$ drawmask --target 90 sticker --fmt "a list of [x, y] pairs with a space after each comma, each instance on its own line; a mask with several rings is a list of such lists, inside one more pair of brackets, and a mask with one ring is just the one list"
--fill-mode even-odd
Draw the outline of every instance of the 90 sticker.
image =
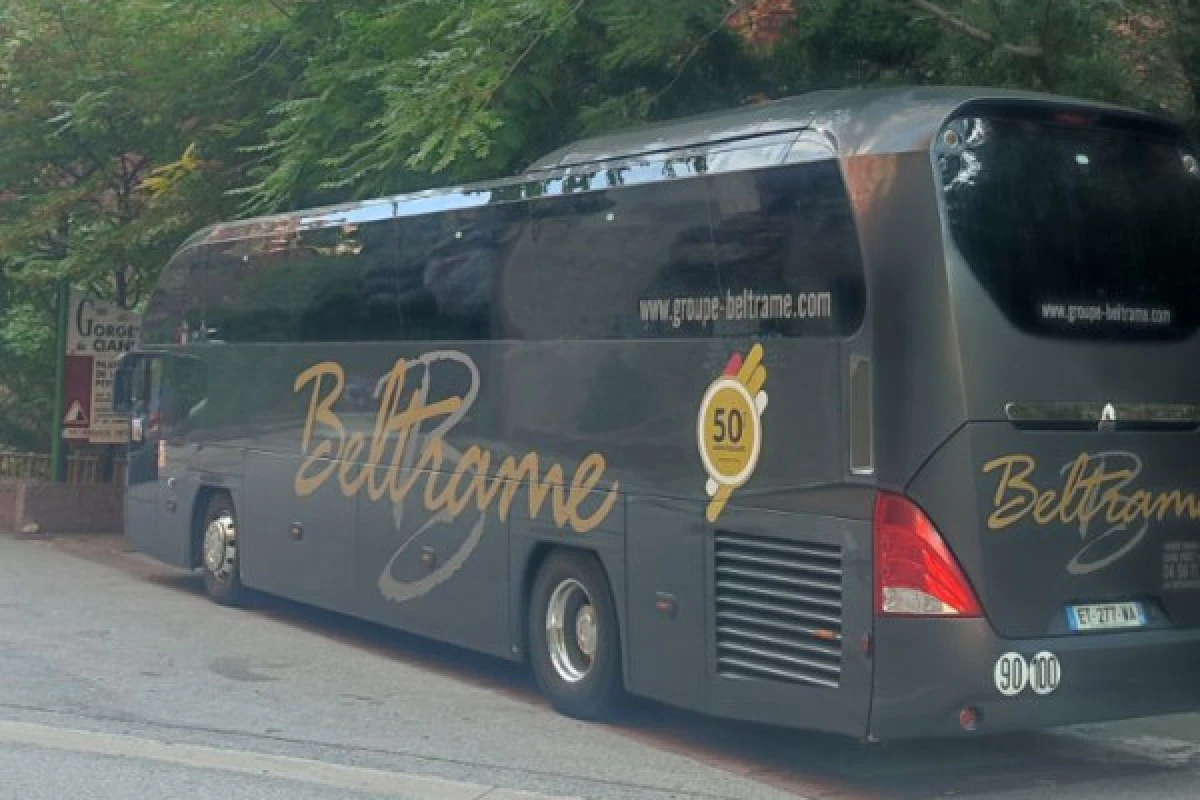
[[1028, 669], [1024, 657], [1017, 653], [1006, 653], [997, 660], [994, 670], [994, 680], [996, 688], [1001, 694], [1009, 697], [1018, 695], [1025, 690], [1028, 684]]
[[994, 683], [998, 692], [1007, 697], [1015, 697], [1029, 687], [1038, 696], [1051, 695], [1059, 686], [1063, 672], [1058, 657], [1052, 652], [1042, 651], [1027, 660], [1020, 653], [1010, 652], [999, 657], [994, 666]]

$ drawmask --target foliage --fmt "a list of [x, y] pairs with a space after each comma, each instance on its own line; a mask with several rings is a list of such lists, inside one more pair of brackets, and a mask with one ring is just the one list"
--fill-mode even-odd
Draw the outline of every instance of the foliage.
[[[285, 46], [300, 68], [285, 98], [271, 109], [272, 126], [256, 152], [263, 156], [244, 192], [246, 213], [369, 195], [508, 173], [568, 139], [611, 128], [818, 88], [903, 83], [960, 83], [1010, 86], [1095, 97], [1191, 116], [1194, 87], [1182, 64], [1195, 56], [1195, 0], [655, 0], [372, 0], [295, 0]], [[1190, 34], [1172, 37], [1182, 19], [1191, 19]]]
[[55, 282], [63, 278], [131, 308], [144, 301], [161, 266], [188, 232], [222, 218], [492, 177], [514, 171], [570, 139], [630, 125], [827, 87], [912, 83], [967, 83], [1029, 88], [1100, 98], [1177, 114], [1200, 130], [1200, 3], [1192, 0], [202, 0], [23, 0], [0, 7], [0, 317], [0, 447], [45, 440], [52, 371], [52, 301]]
[[723, 23], [725, 0], [476, 0], [454, 3], [437, 0], [337, 1], [297, 2], [286, 44], [293, 61], [306, 65], [286, 97], [270, 110], [275, 121], [260, 149], [265, 159], [255, 173], [258, 181], [246, 189], [248, 211], [267, 210], [353, 194], [363, 196], [428, 185], [432, 176], [441, 181], [461, 181], [506, 172], [566, 138], [644, 118], [739, 102], [738, 82], [754, 68]]
[[[5, 390], [0, 396], [0, 445], [45, 438], [53, 379], [53, 299], [56, 280], [64, 279], [129, 308], [144, 300], [158, 270], [181, 239], [195, 226], [232, 210], [220, 184], [229, 177], [210, 172], [190, 145], [201, 140], [214, 147], [243, 121], [227, 115], [237, 109], [227, 79], [241, 58], [244, 39], [262, 40], [267, 29], [235, 2], [200, 3], [121, 0], [118, 9], [88, 0], [23, 0], [0, 10], [0, 233], [0, 358]], [[185, 170], [155, 174], [155, 168], [190, 151]], [[153, 192], [142, 183], [154, 175]]]

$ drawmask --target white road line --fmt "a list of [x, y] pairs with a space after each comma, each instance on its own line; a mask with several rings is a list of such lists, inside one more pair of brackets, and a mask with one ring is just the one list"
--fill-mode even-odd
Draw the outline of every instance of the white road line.
[[168, 742], [125, 735], [67, 729], [37, 724], [0, 720], [0, 744], [16, 744], [70, 752], [134, 759], [314, 784], [350, 791], [366, 792], [414, 800], [570, 800], [566, 798], [443, 779], [421, 775], [342, 765], [307, 759]]

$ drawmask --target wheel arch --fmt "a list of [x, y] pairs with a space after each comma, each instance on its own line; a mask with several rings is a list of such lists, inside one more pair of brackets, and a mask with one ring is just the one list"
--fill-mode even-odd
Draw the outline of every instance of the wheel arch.
[[518, 537], [513, 539], [513, 575], [520, 578], [511, 582], [513, 593], [511, 607], [516, 611], [509, 617], [513, 655], [518, 660], [529, 663], [528, 620], [536, 576], [549, 556], [557, 552], [577, 553], [593, 557], [597, 560], [605, 578], [615, 607], [620, 647], [622, 682], [628, 689], [629, 662], [628, 643], [628, 612], [626, 598], [623, 539], [618, 538], [607, 546], [594, 547], [550, 538]]

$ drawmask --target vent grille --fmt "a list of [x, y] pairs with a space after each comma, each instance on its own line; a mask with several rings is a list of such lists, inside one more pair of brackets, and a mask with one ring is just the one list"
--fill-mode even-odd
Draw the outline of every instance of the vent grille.
[[839, 687], [842, 661], [842, 548], [818, 543], [803, 543], [718, 531], [715, 538], [717, 670], [722, 677], [780, 682], [830, 688]]

